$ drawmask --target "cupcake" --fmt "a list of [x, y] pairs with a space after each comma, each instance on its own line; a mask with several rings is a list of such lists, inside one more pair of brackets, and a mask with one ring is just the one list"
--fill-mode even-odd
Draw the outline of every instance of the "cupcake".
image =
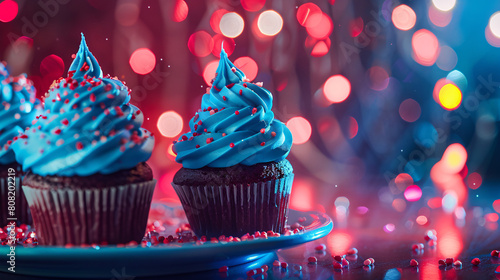
[[144, 235], [153, 192], [155, 185], [151, 169], [145, 162], [150, 157], [154, 144], [154, 139], [150, 133], [141, 127], [144, 115], [135, 106], [130, 104], [130, 90], [119, 80], [108, 76], [104, 77], [97, 61], [88, 49], [82, 33], [82, 41], [66, 78], [61, 78], [54, 83], [45, 97], [44, 112], [30, 129], [12, 144], [17, 160], [22, 164], [26, 174], [22, 184], [32, 214], [40, 245], [91, 244], [96, 243], [118, 244], [133, 241], [140, 242]]
[[259, 83], [250, 83], [242, 71], [235, 67], [222, 49], [216, 75], [212, 82], [212, 86], [202, 98], [201, 108], [190, 121], [190, 131], [180, 137], [173, 147], [177, 155], [175, 160], [184, 166], [175, 174], [172, 184], [181, 201], [192, 229], [197, 236], [217, 237], [221, 235], [232, 236], [239, 236], [257, 231], [271, 231], [282, 233], [285, 227], [288, 211], [289, 197], [294, 176], [291, 164], [285, 159], [289, 153], [292, 143], [292, 135], [288, 128], [281, 122], [275, 119], [272, 110], [272, 94]]
[[[3, 226], [10, 221], [15, 221], [19, 224], [31, 224], [31, 216], [29, 212], [29, 208], [21, 188], [21, 179], [23, 175], [21, 166], [16, 162], [14, 153], [10, 146], [13, 140], [28, 127], [31, 126], [32, 122], [35, 118], [40, 101], [35, 98], [35, 89], [30, 80], [28, 80], [24, 74], [16, 77], [10, 76], [5, 64], [0, 61], [0, 219]], [[9, 200], [13, 193], [15, 196], [15, 200]]]

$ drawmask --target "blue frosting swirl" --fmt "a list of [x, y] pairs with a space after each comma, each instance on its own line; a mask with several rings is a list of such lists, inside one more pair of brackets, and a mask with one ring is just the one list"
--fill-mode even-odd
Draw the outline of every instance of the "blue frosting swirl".
[[79, 50], [69, 70], [67, 78], [61, 78], [55, 82], [45, 97], [45, 110], [43, 115], [37, 117], [37, 122], [32, 128], [20, 136], [12, 145], [16, 155], [16, 159], [22, 164], [24, 169], [43, 176], [49, 175], [68, 176], [87, 176], [98, 173], [109, 174], [120, 170], [132, 168], [138, 164], [150, 158], [154, 144], [154, 139], [151, 133], [141, 127], [144, 117], [140, 110], [130, 103], [130, 90], [120, 81], [109, 76], [103, 77], [101, 69], [97, 61], [89, 50], [82, 33], [82, 39]]
[[10, 76], [4, 64], [0, 62], [0, 164], [4, 165], [14, 163], [15, 161], [15, 156], [11, 146], [13, 138], [17, 136], [24, 131], [27, 127], [31, 126], [32, 122], [39, 111], [40, 101], [35, 98], [35, 89], [31, 81], [27, 79], [25, 74], [15, 77]]
[[189, 122], [190, 132], [182, 135], [174, 145], [174, 150], [177, 154], [176, 161], [182, 164], [184, 168], [197, 169], [207, 166], [220, 168], [232, 166], [237, 164], [250, 165], [265, 162], [279, 161], [287, 157], [292, 145], [292, 135], [289, 129], [281, 122], [275, 119], [272, 110], [272, 94], [260, 85], [249, 82], [242, 71], [234, 66], [222, 48], [219, 64], [210, 91], [202, 97], [201, 108]]

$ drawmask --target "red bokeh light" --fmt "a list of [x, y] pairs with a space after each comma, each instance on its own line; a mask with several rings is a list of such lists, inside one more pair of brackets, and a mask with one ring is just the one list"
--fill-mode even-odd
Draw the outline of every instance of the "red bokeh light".
[[404, 192], [404, 197], [409, 201], [417, 201], [421, 198], [422, 194], [422, 190], [416, 185], [412, 185], [408, 187], [407, 187], [405, 191]]
[[216, 71], [219, 62], [216, 59], [215, 61], [209, 62], [205, 67], [203, 73], [203, 77], [207, 85], [211, 86], [211, 82], [212, 80], [215, 76]]
[[6, 0], [2, 2], [0, 2], [0, 21], [3, 22], [9, 22], [11, 21], [17, 16], [18, 12], [18, 4], [14, 1], [10, 0]]
[[48, 56], [43, 59], [40, 65], [40, 74], [41, 74], [43, 78], [54, 78], [54, 79], [62, 76], [64, 72], [64, 63], [61, 57], [53, 54]]
[[420, 29], [413, 34], [412, 41], [413, 57], [415, 61], [422, 65], [426, 66], [430, 66], [434, 64], [439, 54], [439, 43], [437, 38], [431, 31], [424, 29]]
[[220, 34], [217, 34], [213, 37], [214, 45], [212, 52], [213, 55], [219, 58], [220, 56], [221, 49], [222, 43], [225, 51], [229, 57], [234, 52], [235, 46], [235, 41], [231, 38], [226, 37]]
[[[316, 57], [320, 57], [326, 55], [330, 49], [331, 41], [329, 38], [326, 38], [326, 40], [321, 40], [316, 42], [316, 43], [311, 51], [311, 56]], [[311, 38], [313, 37], [309, 37], [307, 38]]]
[[345, 232], [340, 232], [336, 231], [328, 235], [327, 240], [327, 244], [331, 254], [334, 255], [342, 255], [346, 254], [347, 250], [351, 247], [352, 239], [351, 235]]
[[399, 111], [399, 113], [402, 119], [408, 122], [414, 122], [419, 119], [419, 118], [421, 114], [421, 108], [418, 102], [410, 98], [405, 100], [400, 104]]
[[381, 91], [386, 89], [389, 83], [389, 75], [385, 69], [379, 66], [373, 66], [368, 70], [368, 74], [370, 81], [370, 88], [377, 91]]
[[221, 31], [219, 26], [220, 24], [221, 19], [224, 14], [228, 13], [228, 11], [224, 9], [219, 9], [212, 13], [212, 14], [210, 18], [210, 25], [214, 32], [221, 34]]
[[414, 181], [412, 177], [407, 173], [399, 173], [394, 180], [394, 182], [399, 190], [404, 191], [408, 186], [413, 185]]
[[188, 14], [189, 9], [187, 3], [183, 0], [176, 0], [175, 7], [174, 5], [173, 13], [172, 17], [173, 21], [178, 22], [185, 20]]
[[466, 182], [468, 187], [472, 189], [477, 189], [481, 186], [482, 182], [482, 178], [480, 174], [476, 172], [472, 172], [474, 173], [469, 174]]
[[451, 22], [452, 18], [452, 12], [450, 11], [444, 12], [446, 11], [441, 11], [434, 7], [434, 5], [429, 5], [428, 16], [430, 21], [435, 25], [439, 27], [444, 27], [448, 25]]
[[358, 131], [359, 128], [358, 123], [354, 117], [349, 117], [349, 139], [351, 139], [355, 137], [357, 135]]
[[416, 15], [413, 9], [406, 5], [403, 4], [398, 6], [393, 10], [392, 15], [392, 21], [395, 27], [401, 30], [405, 31], [410, 29], [413, 28], [416, 22]]
[[292, 117], [286, 124], [286, 125], [290, 130], [292, 134], [293, 138], [293, 144], [299, 145], [300, 144], [306, 143], [309, 139], [311, 135], [312, 131], [312, 129], [311, 125], [308, 120], [302, 117]]
[[241, 0], [241, 5], [244, 9], [248, 11], [253, 12], [257, 11], [263, 8], [265, 4], [266, 0]]
[[349, 25], [351, 37], [356, 37], [360, 35], [363, 30], [364, 26], [364, 22], [362, 18], [360, 17], [357, 18], [352, 20], [351, 20]]
[[129, 63], [132, 69], [135, 73], [145, 75], [149, 73], [155, 68], [156, 64], [156, 58], [153, 52], [147, 48], [142, 48], [135, 50], [132, 54], [130, 58]]
[[310, 15], [308, 21], [314, 22], [318, 21], [318, 24], [314, 25], [310, 25], [308, 24], [306, 25], [306, 29], [309, 35], [317, 39], [324, 39], [328, 37], [331, 33], [333, 29], [333, 23], [331, 19], [327, 14], [323, 13], [319, 14], [314, 14]]
[[188, 47], [191, 53], [199, 57], [204, 57], [208, 55], [213, 51], [214, 47], [214, 41], [210, 35], [205, 31], [198, 31], [190, 35], [188, 42]]
[[298, 21], [300, 25], [307, 27], [308, 26], [314, 26], [318, 25], [321, 19], [320, 17], [311, 18], [311, 16], [316, 15], [322, 15], [322, 12], [320, 8], [316, 5], [312, 3], [305, 3], [298, 8], [296, 16]]
[[499, 217], [497, 213], [489, 213], [485, 215], [485, 220], [489, 222], [497, 222], [499, 219]]
[[257, 64], [252, 58], [248, 57], [240, 57], [234, 61], [234, 65], [245, 73], [247, 80], [248, 78], [251, 82], [252, 81], [256, 78], [258, 71], [258, 66]]
[[496, 212], [500, 213], [500, 199], [498, 199], [493, 202], [493, 207]]
[[323, 92], [325, 96], [330, 102], [334, 103], [338, 103], [342, 102], [347, 99], [350, 94], [351, 89], [351, 85], [348, 79], [341, 75], [334, 75], [327, 79], [323, 87]]

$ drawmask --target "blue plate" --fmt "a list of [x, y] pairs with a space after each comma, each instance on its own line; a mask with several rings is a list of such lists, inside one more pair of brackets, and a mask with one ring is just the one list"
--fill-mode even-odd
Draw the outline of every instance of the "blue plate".
[[[265, 257], [270, 252], [278, 249], [290, 247], [309, 242], [325, 236], [332, 230], [333, 224], [330, 218], [325, 214], [316, 212], [303, 212], [290, 210], [289, 221], [293, 222], [304, 216], [306, 221], [300, 223], [306, 227], [303, 232], [298, 234], [239, 242], [221, 243], [208, 243], [201, 245], [190, 244], [163, 245], [148, 247], [124, 247], [104, 246], [97, 250], [93, 248], [71, 248], [40, 246], [33, 248], [26, 248], [20, 247], [16, 249], [16, 274], [36, 276], [71, 278], [103, 278], [156, 276], [189, 273], [217, 269], [222, 266], [233, 266], [253, 261]], [[0, 254], [3, 260], [8, 252], [8, 248], [1, 246]]]

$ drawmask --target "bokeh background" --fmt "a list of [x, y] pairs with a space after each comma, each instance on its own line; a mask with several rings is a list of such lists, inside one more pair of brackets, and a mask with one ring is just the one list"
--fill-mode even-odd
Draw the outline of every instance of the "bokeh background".
[[[173, 176], [180, 167], [172, 151], [172, 141], [188, 129], [187, 123], [199, 107], [202, 96], [214, 75], [222, 43], [231, 60], [253, 81], [260, 82], [274, 94], [274, 112], [292, 131], [295, 143], [289, 158], [295, 168], [296, 178], [293, 188], [291, 208], [324, 211], [334, 216], [337, 228], [342, 228], [346, 215], [365, 217], [371, 213], [376, 219], [354, 219], [352, 223], [361, 226], [373, 225], [386, 232], [434, 224], [432, 211], [443, 211], [454, 216], [455, 225], [463, 224], [467, 215], [477, 218], [476, 224], [497, 231], [500, 208], [500, 189], [496, 183], [500, 179], [498, 135], [500, 116], [499, 88], [500, 84], [500, 1], [435, 0], [415, 1], [380, 0], [316, 0], [312, 1], [242, 0], [97, 1], [48, 0], [44, 1], [2, 0], [0, 4], [0, 59], [7, 61], [12, 74], [27, 73], [34, 83], [39, 97], [45, 93], [54, 79], [65, 75], [80, 42], [80, 31], [85, 34], [89, 47], [105, 72], [124, 80], [132, 90], [132, 102], [146, 114], [145, 127], [156, 135], [155, 151], [149, 162], [159, 183], [154, 197], [156, 201], [170, 202], [178, 200], [170, 184]], [[340, 233], [335, 240], [345, 241], [350, 237]]]

